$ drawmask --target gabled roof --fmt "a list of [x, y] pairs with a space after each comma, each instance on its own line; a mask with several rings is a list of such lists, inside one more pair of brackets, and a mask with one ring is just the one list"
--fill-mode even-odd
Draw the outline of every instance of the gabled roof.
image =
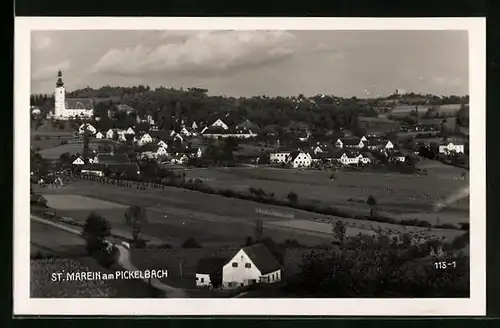
[[229, 133], [224, 128], [216, 126], [210, 126], [202, 133], [205, 134], [224, 134]]
[[280, 269], [280, 264], [268, 249], [262, 244], [257, 244], [241, 248], [263, 275], [276, 271]]
[[222, 267], [227, 263], [227, 259], [225, 258], [214, 257], [210, 257], [208, 258], [203, 258], [198, 261], [196, 268], [196, 273], [203, 274], [212, 274], [217, 272], [218, 271], [222, 270]]
[[65, 101], [65, 108], [68, 109], [89, 110], [93, 110], [94, 108], [92, 99], [88, 98], [66, 98]]
[[105, 153], [101, 153], [96, 156], [98, 160], [99, 164], [116, 164], [121, 163], [119, 164], [126, 163], [130, 163], [130, 159], [129, 158], [126, 154], [120, 153], [111, 154]]
[[172, 140], [171, 132], [170, 131], [160, 130], [153, 130], [149, 132], [149, 135], [153, 138], [154, 138], [165, 141], [165, 142], [168, 141]]
[[359, 138], [341, 138], [341, 141], [343, 145], [358, 145], [360, 143], [361, 139]]

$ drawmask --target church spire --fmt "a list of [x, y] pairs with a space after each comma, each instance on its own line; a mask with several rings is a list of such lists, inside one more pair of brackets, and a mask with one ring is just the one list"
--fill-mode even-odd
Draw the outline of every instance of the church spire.
[[62, 80], [62, 72], [60, 69], [58, 72], [58, 78], [56, 83], [56, 87], [63, 87], [64, 85], [63, 81]]

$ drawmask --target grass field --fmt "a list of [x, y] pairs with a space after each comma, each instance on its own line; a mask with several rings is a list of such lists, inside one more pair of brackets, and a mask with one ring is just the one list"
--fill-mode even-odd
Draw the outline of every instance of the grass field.
[[[126, 232], [130, 231], [130, 227], [126, 226], [124, 220], [125, 205], [138, 204], [147, 208], [149, 222], [144, 225], [142, 232], [145, 236], [179, 245], [189, 237], [194, 237], [204, 245], [240, 245], [246, 237], [254, 235], [254, 224], [256, 219], [263, 219], [266, 233], [279, 242], [289, 239], [295, 239], [304, 244], [317, 245], [331, 239], [331, 227], [327, 233], [299, 227], [284, 226], [274, 223], [292, 218], [299, 220], [327, 220], [326, 216], [285, 207], [263, 205], [255, 202], [201, 193], [178, 188], [168, 187], [161, 189], [138, 190], [110, 185], [103, 185], [88, 181], [79, 181], [73, 185], [60, 189], [54, 189], [52, 193], [65, 193], [58, 195], [44, 195], [52, 203], [54, 197], [61, 197], [60, 202], [64, 203], [57, 211], [60, 215], [72, 217], [79, 221], [83, 222], [92, 210], [104, 215], [115, 229]], [[467, 206], [439, 213], [441, 223], [448, 222], [468, 222], [468, 211]], [[302, 173], [276, 170], [277, 173], [269, 174], [274, 178], [297, 180], [303, 178]], [[344, 202], [344, 207], [364, 211], [368, 214], [369, 208], [364, 203], [366, 195], [358, 201]], [[409, 184], [416, 185], [411, 176], [406, 178], [408, 182], [401, 181], [402, 177], [388, 175], [385, 179], [400, 187]], [[321, 175], [326, 172], [305, 172], [313, 182], [316, 174], [317, 184], [308, 185], [302, 184], [303, 188], [321, 188]], [[354, 187], [333, 184], [329, 189], [332, 198], [337, 194], [343, 194]], [[380, 176], [367, 175], [366, 185], [373, 179], [366, 188], [379, 188]], [[381, 223], [369, 222], [374, 228], [391, 226], [395, 229], [400, 226]], [[239, 177], [230, 170], [217, 170], [220, 174], [233, 173], [233, 182]], [[97, 199], [90, 201], [71, 195], [71, 193]], [[227, 179], [224, 181], [229, 189], [234, 184]], [[282, 182], [261, 180], [279, 186]], [[397, 204], [401, 208], [407, 204], [400, 200]], [[197, 170], [196, 172], [208, 172], [208, 170]], [[419, 213], [414, 218], [420, 218]], [[293, 183], [300, 185], [299, 181]]]
[[60, 259], [50, 258], [52, 259], [31, 260], [30, 265], [30, 297], [35, 298], [88, 298], [111, 297], [116, 296], [117, 292], [112, 286], [111, 282], [106, 280], [76, 281], [51, 281], [52, 273], [63, 272], [88, 272], [92, 270], [78, 261], [70, 259]]
[[[83, 143], [74, 141], [67, 144], [61, 145], [54, 147], [42, 149], [39, 153], [43, 158], [50, 159], [58, 159], [62, 153], [68, 153], [72, 155], [78, 153], [82, 154], [83, 150]], [[98, 143], [94, 142], [89, 143], [89, 147], [93, 148], [97, 147]]]
[[[157, 241], [165, 241], [179, 247], [188, 237], [194, 237], [204, 245], [239, 245], [244, 242], [245, 238], [254, 234], [254, 221], [259, 218], [265, 221], [278, 220], [283, 218], [256, 213], [255, 208], [267, 208], [261, 204], [237, 200], [240, 206], [225, 207], [225, 204], [230, 204], [233, 199], [217, 196], [191, 192], [179, 194], [174, 193], [180, 189], [156, 191], [144, 191], [138, 192], [133, 190], [109, 186], [100, 186], [100, 192], [99, 197], [106, 197], [107, 201], [102, 203], [109, 204], [109, 200], [141, 205], [147, 208], [148, 223], [144, 224], [141, 232], [146, 239]], [[125, 224], [124, 213], [126, 207], [116, 202], [114, 208], [101, 206], [101, 200], [94, 199], [96, 205], [99, 209], [94, 208], [90, 205], [86, 208], [82, 209], [75, 195], [43, 194], [47, 199], [52, 199], [62, 198], [56, 202], [65, 203], [55, 211], [62, 216], [67, 216], [83, 223], [91, 212], [95, 212], [104, 216], [110, 222], [113, 231], [127, 236], [131, 235], [131, 228]], [[325, 242], [331, 236], [311, 236], [311, 234], [269, 226], [268, 234], [278, 241], [284, 241], [288, 239], [296, 239], [303, 243], [313, 245]], [[94, 190], [96, 186], [79, 187], [78, 191], [83, 192], [88, 192], [88, 196], [93, 195], [97, 196]], [[311, 217], [311, 212], [297, 211], [299, 217]], [[245, 207], [249, 211], [244, 218], [236, 213], [244, 213]], [[238, 210], [229, 216], [231, 208]], [[76, 202], [72, 203], [68, 199], [72, 199]], [[272, 207], [277, 211], [280, 207]], [[89, 197], [81, 197], [85, 199], [92, 199]], [[280, 209], [284, 212], [288, 209]]]
[[30, 234], [31, 256], [38, 252], [44, 255], [53, 254], [51, 255], [75, 257], [76, 256], [82, 256], [86, 255], [84, 239], [78, 236], [44, 224], [32, 221], [30, 222]]
[[[336, 180], [329, 180], [330, 172], [318, 171], [300, 171], [280, 169], [262, 168], [247, 169], [243, 168], [211, 169], [195, 169], [186, 171], [187, 177], [199, 178], [207, 184], [215, 188], [247, 191], [250, 187], [261, 188], [265, 191], [274, 193], [277, 198], [286, 198], [287, 194], [292, 191], [298, 195], [299, 201], [303, 200], [338, 206], [345, 206], [368, 210], [368, 206], [363, 204], [370, 194], [376, 198], [380, 210], [391, 212], [408, 212], [421, 213], [432, 210], [435, 203], [446, 197], [459, 188], [466, 186], [468, 182], [458, 179], [465, 170], [440, 164], [439, 173], [429, 169], [428, 176], [419, 176], [396, 174], [388, 174], [357, 172], [336, 172]], [[468, 216], [468, 199], [445, 210], [455, 211], [463, 211], [464, 216]]]

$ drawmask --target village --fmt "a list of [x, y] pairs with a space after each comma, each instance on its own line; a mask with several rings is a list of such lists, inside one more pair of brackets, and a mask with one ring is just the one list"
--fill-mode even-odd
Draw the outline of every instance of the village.
[[[56, 87], [54, 112], [32, 105], [31, 177], [32, 185], [32, 227], [48, 226], [75, 235], [86, 235], [90, 224], [100, 225], [106, 233], [98, 238], [106, 245], [109, 255], [94, 255], [102, 265], [130, 270], [168, 269], [169, 278], [143, 281], [163, 297], [249, 297], [255, 288], [266, 285], [290, 285], [295, 272], [300, 269], [304, 250], [348, 247], [351, 251], [368, 243], [376, 250], [386, 244], [412, 254], [411, 258], [455, 256], [464, 247], [462, 234], [468, 234], [468, 195], [461, 198], [457, 204], [436, 205], [447, 202], [449, 194], [467, 185], [469, 148], [468, 131], [459, 124], [469, 106], [462, 100], [452, 105], [425, 105], [429, 97], [396, 93], [387, 99], [368, 105], [360, 98], [355, 106], [362, 106], [365, 116], [347, 117], [346, 123], [317, 131], [313, 125], [294, 120], [285, 126], [256, 123], [246, 115], [230, 111], [215, 111], [195, 120], [180, 100], [173, 104], [174, 112], [162, 111], [149, 112], [125, 103], [96, 103], [90, 98], [66, 98], [60, 71]], [[316, 108], [325, 94], [309, 98], [300, 97], [289, 103], [294, 107]], [[62, 256], [60, 251], [49, 251], [32, 241], [35, 258]], [[38, 232], [40, 240], [48, 234]], [[328, 102], [343, 101], [332, 97]]]

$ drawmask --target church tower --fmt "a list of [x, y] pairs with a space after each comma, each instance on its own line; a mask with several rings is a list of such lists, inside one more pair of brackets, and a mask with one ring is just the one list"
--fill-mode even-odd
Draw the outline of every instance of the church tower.
[[62, 73], [60, 69], [58, 72], [58, 78], [56, 83], [55, 94], [55, 99], [54, 116], [57, 117], [64, 116], [63, 114], [65, 110], [65, 89], [64, 84], [62, 80]]

